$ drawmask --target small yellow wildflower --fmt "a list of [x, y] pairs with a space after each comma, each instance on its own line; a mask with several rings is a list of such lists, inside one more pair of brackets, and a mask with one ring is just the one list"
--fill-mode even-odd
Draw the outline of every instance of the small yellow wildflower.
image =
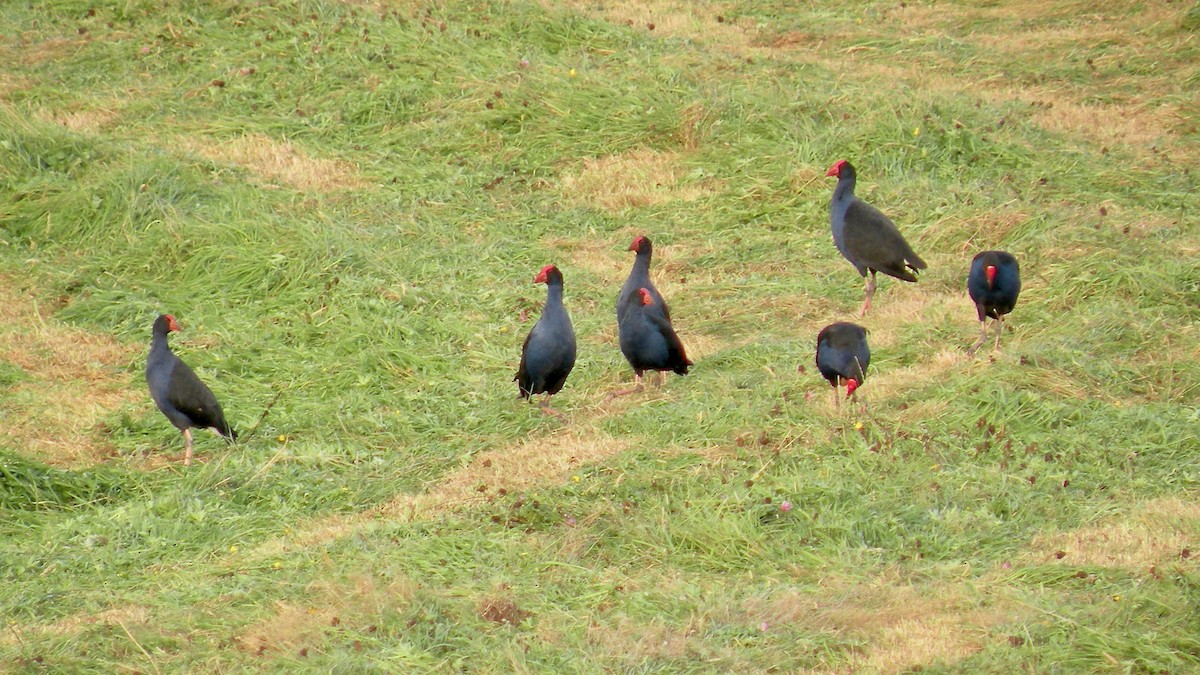
[[239, 549], [240, 548], [236, 545], [231, 545], [228, 549], [230, 553], [236, 553]]
[[569, 77], [575, 77], [577, 73], [576, 74], [576, 69], [572, 68], [569, 71]]
[[920, 134], [920, 129], [919, 127], [915, 127], [912, 133], [914, 137], [918, 137]]

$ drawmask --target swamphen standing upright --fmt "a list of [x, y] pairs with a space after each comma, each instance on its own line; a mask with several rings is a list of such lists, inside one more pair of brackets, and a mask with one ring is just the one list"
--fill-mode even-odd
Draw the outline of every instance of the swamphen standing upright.
[[869, 270], [870, 276], [865, 285], [865, 297], [860, 316], [865, 316], [876, 288], [876, 271], [910, 282], [917, 282], [916, 271], [926, 269], [926, 263], [916, 255], [890, 219], [874, 207], [854, 196], [856, 177], [854, 168], [847, 160], [838, 160], [825, 174], [839, 178], [831, 200], [830, 215], [831, 229], [835, 245], [845, 258], [854, 265], [865, 279]]
[[513, 379], [518, 382], [520, 396], [531, 401], [533, 395], [546, 394], [539, 404], [544, 412], [561, 417], [561, 413], [549, 408], [549, 398], [561, 390], [576, 361], [576, 338], [571, 321], [563, 302], [564, 277], [555, 265], [546, 265], [535, 278], [533, 283], [545, 283], [547, 287], [547, 297], [542, 315], [526, 338], [522, 348], [522, 354], [518, 370]]
[[839, 395], [838, 388], [843, 382], [846, 386], [848, 399], [852, 395], [857, 402], [856, 390], [863, 384], [870, 361], [870, 353], [866, 340], [866, 329], [859, 325], [847, 322], [836, 322], [825, 327], [818, 333], [815, 362], [820, 373], [834, 387], [835, 408], [839, 403]]
[[165, 314], [157, 317], [153, 327], [153, 336], [146, 367], [146, 378], [151, 396], [157, 406], [173, 425], [181, 431], [186, 441], [184, 465], [190, 465], [193, 452], [192, 428], [208, 428], [224, 437], [231, 443], [238, 436], [225, 419], [222, 409], [213, 393], [196, 375], [189, 366], [177, 357], [169, 348], [167, 335], [171, 331], [179, 331], [180, 327], [174, 316]]
[[609, 397], [642, 391], [642, 374], [648, 370], [661, 372], [670, 371], [685, 376], [692, 363], [687, 357], [683, 346], [670, 321], [660, 309], [650, 290], [646, 288], [639, 288], [634, 295], [624, 298], [618, 307], [619, 325], [619, 341], [621, 350], [635, 372], [635, 385], [632, 389], [615, 392]]
[[980, 253], [973, 258], [968, 275], [967, 284], [968, 293], [976, 306], [981, 328], [981, 336], [967, 351], [971, 356], [987, 340], [987, 316], [996, 320], [996, 336], [995, 349], [999, 350], [999, 343], [1005, 315], [1011, 312], [1015, 306], [1021, 287], [1018, 263], [1014, 256], [1004, 251], [993, 250]]
[[627, 250], [636, 252], [635, 260], [631, 271], [619, 294], [617, 301], [617, 308], [618, 322], [621, 321], [622, 306], [636, 306], [638, 302], [628, 300], [638, 294], [639, 289], [645, 288], [649, 291], [654, 301], [655, 310], [669, 321], [670, 315], [666, 302], [651, 281], [649, 273], [652, 256], [652, 244], [649, 238], [639, 235], [632, 241]]

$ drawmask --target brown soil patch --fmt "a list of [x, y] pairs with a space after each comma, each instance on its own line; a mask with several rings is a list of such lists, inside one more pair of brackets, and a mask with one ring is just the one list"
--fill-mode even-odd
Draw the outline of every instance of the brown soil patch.
[[125, 367], [138, 356], [142, 348], [120, 343], [110, 337], [86, 332], [55, 321], [31, 299], [30, 291], [11, 279], [0, 277], [0, 360], [18, 366], [24, 374], [7, 392], [7, 403], [0, 411], [0, 439], [52, 465], [65, 466], [97, 463], [111, 454], [97, 428], [101, 420], [123, 405], [136, 401], [140, 395], [130, 385]]
[[[1030, 551], [1022, 557], [1024, 563], [1047, 563], [1071, 566], [1092, 565], [1143, 571], [1151, 566], [1180, 560], [1182, 551], [1186, 549], [1200, 553], [1200, 502], [1171, 498], [1163, 498], [1143, 503], [1131, 513], [1106, 519], [1102, 522], [1069, 532], [1038, 536], [1030, 543]], [[1066, 553], [1060, 558], [1056, 555], [1060, 552]]]
[[308, 601], [303, 604], [279, 602], [271, 615], [246, 628], [237, 639], [242, 648], [256, 654], [285, 653], [291, 655], [302, 649], [320, 646], [325, 641], [327, 633], [341, 625], [360, 630], [381, 622], [385, 615], [397, 611], [410, 601], [412, 596], [411, 584], [406, 580], [381, 581], [369, 576], [357, 576], [346, 580], [321, 582], [310, 585], [306, 590]]
[[486, 620], [501, 624], [518, 625], [525, 619], [533, 615], [532, 613], [522, 609], [513, 601], [507, 598], [487, 598], [480, 602], [477, 611], [480, 616]]
[[678, 153], [667, 153], [648, 150], [634, 150], [617, 155], [585, 159], [579, 167], [565, 171], [561, 179], [561, 193], [570, 203], [585, 204], [613, 211], [659, 204], [676, 200], [691, 201], [712, 193], [719, 189], [719, 183], [715, 181], [681, 185], [685, 172]]
[[312, 157], [286, 139], [277, 140], [261, 134], [251, 134], [231, 139], [200, 139], [189, 137], [177, 139], [178, 146], [216, 161], [238, 165], [270, 181], [278, 182], [303, 191], [331, 191], [357, 188], [366, 185], [366, 181], [360, 176], [357, 167], [348, 161]]

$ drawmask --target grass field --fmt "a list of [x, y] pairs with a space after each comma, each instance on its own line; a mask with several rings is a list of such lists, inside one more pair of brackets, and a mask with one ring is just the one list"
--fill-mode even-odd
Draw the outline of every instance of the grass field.
[[[1200, 660], [1200, 247], [1195, 173], [1200, 162], [1200, 5], [1190, 0], [822, 3], [684, 0], [119, 2], [0, 3], [0, 671], [7, 672], [757, 672], [1194, 672]], [[837, 411], [811, 360], [818, 329], [857, 314], [863, 285], [829, 238], [827, 166], [845, 157], [859, 168], [858, 194], [889, 213], [930, 267], [918, 285], [883, 280], [867, 319], [873, 355], [861, 416]], [[656, 391], [606, 401], [633, 378], [617, 347], [614, 306], [636, 233], [656, 242], [654, 275], [696, 368]], [[182, 468], [182, 439], [150, 402], [142, 374], [153, 318], [171, 311], [183, 325], [172, 346], [215, 390], [244, 443], [198, 435], [198, 464]], [[519, 402], [511, 374], [546, 292], [530, 279], [547, 262], [562, 268], [581, 359], [556, 404], [566, 423]], [[998, 353], [964, 354], [979, 330], [963, 285], [972, 254], [999, 247], [1019, 256], [1025, 288]]]

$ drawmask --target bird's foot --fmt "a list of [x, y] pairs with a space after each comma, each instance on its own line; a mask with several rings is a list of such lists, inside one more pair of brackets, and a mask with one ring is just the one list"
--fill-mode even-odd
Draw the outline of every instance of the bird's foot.
[[607, 396], [607, 400], [611, 400], [617, 397], [637, 393], [644, 391], [643, 385], [640, 382], [632, 388], [610, 392]]
[[543, 406], [539, 409], [545, 414], [550, 415], [556, 418], [565, 422], [567, 418], [564, 414], [548, 406]]

